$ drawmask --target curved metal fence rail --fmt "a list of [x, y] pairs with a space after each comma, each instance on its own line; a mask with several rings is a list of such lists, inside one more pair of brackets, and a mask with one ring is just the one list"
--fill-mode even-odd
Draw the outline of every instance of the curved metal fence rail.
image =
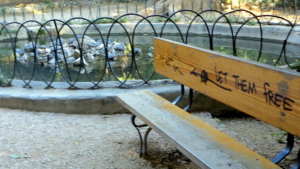
[[0, 22], [6, 23], [11, 22], [24, 22], [30, 20], [35, 20], [43, 23], [51, 19], [59, 19], [65, 21], [74, 17], [83, 17], [92, 20], [101, 17], [107, 17], [116, 18], [127, 13], [137, 13], [146, 16], [156, 14], [168, 16], [176, 11], [186, 9], [198, 12], [210, 9], [221, 11], [226, 13], [234, 10], [243, 9], [248, 10], [258, 15], [277, 15], [285, 18], [292, 22], [297, 22], [299, 13], [300, 0], [283, 0], [279, 1], [275, 0], [167, 0], [163, 1], [147, 0], [85, 0], [81, 1], [77, 0], [36, 0], [32, 1], [3, 1], [7, 3], [0, 3], [0, 12], [2, 16]]
[[[133, 87], [149, 83], [149, 80], [163, 78], [154, 73], [153, 63], [153, 37], [161, 37], [218, 51], [244, 58], [277, 66], [281, 66], [294, 69], [300, 69], [298, 53], [294, 50], [300, 43], [292, 33], [297, 31], [294, 24], [287, 19], [273, 15], [256, 15], [250, 11], [244, 10], [238, 10], [225, 13], [215, 10], [206, 10], [199, 13], [192, 10], [179, 10], [168, 17], [161, 15], [153, 15], [145, 17], [134, 13], [125, 14], [117, 18], [105, 17], [100, 17], [94, 20], [80, 17], [75, 17], [66, 21], [55, 19], [49, 20], [43, 23], [36, 21], [1, 23], [0, 36], [1, 41], [0, 56], [0, 68], [2, 75], [0, 79], [5, 86], [11, 86], [16, 79], [20, 79], [24, 87], [35, 87], [34, 82], [39, 81], [44, 88], [56, 88], [56, 82], [63, 82], [67, 88], [101, 88], [109, 81], [116, 81], [120, 87], [127, 86]], [[176, 18], [181, 15], [190, 16], [190, 22], [176, 22]], [[127, 18], [135, 18], [137, 23], [122, 23]], [[254, 40], [254, 50], [249, 50], [249, 38]], [[80, 82], [85, 82], [85, 87], [80, 86]], [[273, 27], [274, 21], [280, 26]], [[274, 33], [279, 37], [274, 40]], [[275, 41], [275, 46], [270, 46]], [[239, 18], [234, 20], [231, 18]]]

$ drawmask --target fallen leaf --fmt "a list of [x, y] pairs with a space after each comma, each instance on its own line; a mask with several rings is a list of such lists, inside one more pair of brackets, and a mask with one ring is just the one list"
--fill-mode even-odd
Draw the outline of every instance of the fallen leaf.
[[285, 159], [289, 161], [294, 161], [292, 160], [296, 159], [291, 156], [286, 156]]
[[278, 139], [277, 142], [282, 144], [286, 144], [287, 143], [286, 140]]
[[221, 122], [221, 120], [217, 118], [212, 118], [217, 122]]
[[16, 154], [12, 154], [11, 156], [10, 154], [10, 158], [17, 159], [21, 158], [22, 157]]
[[75, 141], [77, 142], [74, 142], [75, 145], [79, 145], [79, 142]]
[[131, 158], [128, 160], [133, 161], [137, 160], [135, 159], [137, 158]]

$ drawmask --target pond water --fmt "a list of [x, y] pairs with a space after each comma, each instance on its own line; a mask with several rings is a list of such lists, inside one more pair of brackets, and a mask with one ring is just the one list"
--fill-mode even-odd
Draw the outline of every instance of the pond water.
[[[7, 78], [41, 81], [48, 81], [60, 82], [64, 81], [75, 82], [87, 82], [91, 81], [95, 82], [102, 81], [118, 81], [144, 79], [144, 80], [155, 79], [164, 79], [164, 77], [154, 73], [153, 58], [149, 57], [149, 47], [153, 45], [153, 36], [145, 34], [139, 36], [135, 36], [134, 41], [135, 47], [138, 47], [142, 49], [142, 53], [135, 56], [135, 65], [132, 59], [134, 58], [129, 54], [117, 57], [114, 61], [111, 60], [106, 63], [104, 57], [98, 57], [96, 60], [85, 67], [74, 66], [61, 63], [57, 66], [41, 66], [39, 59], [35, 63], [33, 58], [29, 59], [26, 63], [20, 63], [14, 61], [12, 46], [10, 42], [0, 42], [0, 59], [1, 71]], [[237, 52], [237, 56], [243, 58], [268, 64], [278, 66], [285, 65], [287, 61], [289, 64], [298, 62], [300, 50], [299, 45], [287, 44], [284, 54], [282, 52], [283, 44], [271, 42], [263, 42], [262, 51], [259, 61], [258, 58], [261, 45], [259, 41], [248, 40], [244, 39], [238, 39], [236, 43]], [[224, 38], [214, 38], [213, 46], [215, 51], [233, 55], [232, 39]], [[202, 47], [209, 48], [209, 42], [208, 37], [202, 36], [192, 36], [188, 38], [188, 44]], [[110, 36], [112, 40], [118, 39], [125, 44], [131, 43], [127, 37], [115, 36]], [[30, 42], [26, 40], [19, 40], [16, 44], [17, 48], [23, 48], [24, 44]], [[39, 39], [38, 44], [41, 45], [46, 45], [50, 43], [50, 39], [45, 38], [43, 39]], [[181, 42], [181, 40], [178, 36], [162, 36], [164, 38]], [[13, 75], [15, 63], [17, 68], [15, 75]], [[64, 38], [64, 41], [67, 42], [69, 38]], [[282, 57], [280, 58], [280, 53], [282, 53]]]

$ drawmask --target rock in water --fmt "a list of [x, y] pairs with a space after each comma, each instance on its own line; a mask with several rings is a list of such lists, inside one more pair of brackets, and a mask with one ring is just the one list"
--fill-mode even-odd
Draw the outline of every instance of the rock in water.
[[76, 59], [79, 58], [80, 58], [80, 51], [77, 49], [75, 49], [73, 55]]
[[149, 50], [149, 53], [153, 53], [154, 49], [154, 47], [150, 46], [148, 50]]
[[115, 59], [113, 58], [117, 56], [115, 52], [109, 52], [108, 55], [109, 60], [110, 59]]
[[142, 52], [143, 51], [139, 48], [134, 48], [134, 52], [136, 55], [140, 55]]
[[124, 51], [126, 48], [124, 44], [119, 42], [118, 43], [114, 45], [114, 49], [120, 51]]
[[82, 58], [82, 62], [81, 63], [81, 58], [77, 58], [77, 59], [73, 61], [73, 65], [78, 66], [86, 66], [89, 64], [84, 60], [86, 59]]
[[93, 62], [95, 59], [94, 55], [91, 53], [87, 53], [85, 56], [87, 62]]
[[68, 41], [68, 45], [72, 44], [74, 42], [74, 38], [70, 38]]
[[66, 59], [66, 61], [69, 65], [69, 63], [73, 63], [76, 59], [74, 57], [70, 57]]
[[19, 56], [17, 55], [21, 56], [24, 55], [24, 51], [20, 49], [16, 49], [16, 55]]

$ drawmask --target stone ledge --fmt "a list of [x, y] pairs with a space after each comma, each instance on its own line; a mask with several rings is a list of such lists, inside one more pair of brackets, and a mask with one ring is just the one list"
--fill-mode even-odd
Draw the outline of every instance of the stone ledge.
[[[165, 84], [134, 88], [128, 88], [124, 89], [118, 88], [108, 88], [89, 90], [80, 90], [58, 89], [29, 88], [12, 87], [0, 88], [0, 107], [16, 109], [23, 109], [32, 111], [43, 112], [70, 113], [79, 114], [103, 114], [126, 113], [130, 113], [118, 103], [115, 99], [116, 94], [124, 92], [130, 92], [147, 89], [171, 101], [173, 101], [178, 95], [180, 91], [180, 85], [172, 83], [174, 84]], [[209, 111], [213, 113], [231, 109], [229, 107], [198, 93], [195, 93], [195, 99], [191, 111]], [[187, 97], [184, 97], [179, 106], [184, 107], [187, 102]], [[188, 89], [186, 89], [186, 93], [188, 93]]]

